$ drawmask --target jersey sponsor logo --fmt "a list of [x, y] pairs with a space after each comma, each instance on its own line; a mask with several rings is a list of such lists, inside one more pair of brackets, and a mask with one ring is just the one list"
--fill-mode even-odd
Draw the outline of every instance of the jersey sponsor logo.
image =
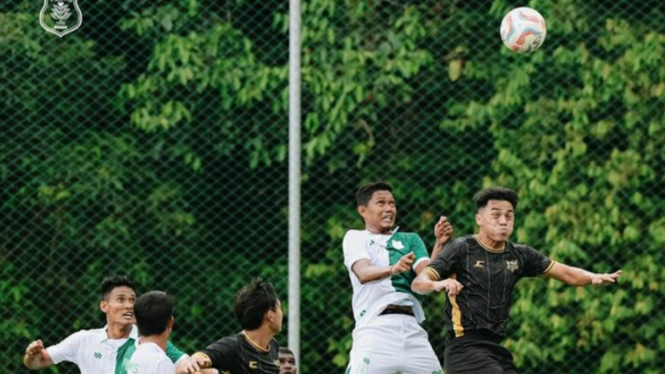
[[253, 369], [257, 369], [258, 367], [258, 362], [256, 361], [249, 361], [249, 368]]
[[485, 261], [477, 260], [475, 264], [472, 266], [475, 268], [483, 268], [484, 266]]
[[102, 358], [102, 354], [100, 352], [96, 352], [95, 351], [94, 356], [96, 359], [100, 359]]
[[392, 240], [392, 247], [398, 250], [404, 249], [405, 248], [402, 242], [398, 240]]
[[510, 260], [506, 261], [506, 267], [508, 271], [514, 272], [519, 269], [519, 265], [517, 260], [509, 261]]
[[369, 366], [371, 362], [369, 358], [370, 357], [364, 357], [363, 360], [363, 364], [358, 372], [358, 374], [366, 374]]

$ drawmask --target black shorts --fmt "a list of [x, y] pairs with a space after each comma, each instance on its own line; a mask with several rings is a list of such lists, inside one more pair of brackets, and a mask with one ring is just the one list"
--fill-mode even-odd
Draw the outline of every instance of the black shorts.
[[449, 339], [447, 340], [444, 354], [444, 370], [445, 374], [519, 374], [514, 364], [512, 354], [505, 348], [500, 345], [500, 340], [488, 338], [479, 334], [469, 334], [462, 337]]

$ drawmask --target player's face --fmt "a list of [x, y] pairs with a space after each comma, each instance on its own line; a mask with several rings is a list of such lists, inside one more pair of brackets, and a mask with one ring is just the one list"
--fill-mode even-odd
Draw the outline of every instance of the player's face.
[[102, 301], [100, 307], [107, 316], [107, 322], [125, 325], [135, 324], [135, 317], [133, 311], [133, 307], [136, 300], [136, 294], [130, 287], [121, 286], [113, 289], [108, 295], [106, 299]]
[[292, 354], [284, 353], [280, 353], [279, 355], [280, 369], [279, 374], [297, 374], [297, 371], [295, 358]]
[[485, 208], [482, 209], [477, 215], [477, 222], [483, 232], [491, 239], [498, 242], [506, 242], [512, 233], [514, 226], [514, 210], [512, 205], [510, 202], [501, 200], [490, 200]]
[[386, 232], [391, 230], [395, 223], [397, 212], [395, 200], [391, 192], [387, 191], [375, 191], [367, 205], [368, 206], [360, 206], [359, 211], [365, 222], [367, 229], [372, 232]]

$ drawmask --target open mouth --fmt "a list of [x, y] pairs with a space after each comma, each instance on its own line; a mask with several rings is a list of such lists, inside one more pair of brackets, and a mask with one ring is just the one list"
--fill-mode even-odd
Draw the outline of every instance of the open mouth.
[[134, 313], [132, 312], [127, 312], [123, 314], [123, 317], [131, 319], [134, 318]]
[[390, 214], [387, 214], [382, 217], [382, 222], [392, 223], [394, 219], [394, 215]]

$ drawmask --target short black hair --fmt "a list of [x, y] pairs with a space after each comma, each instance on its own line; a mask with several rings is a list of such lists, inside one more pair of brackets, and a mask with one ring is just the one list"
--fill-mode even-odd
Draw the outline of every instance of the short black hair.
[[127, 287], [131, 289], [136, 293], [136, 289], [134, 286], [132, 281], [127, 277], [123, 275], [113, 275], [115, 276], [106, 277], [102, 280], [101, 285], [101, 295], [104, 300], [112, 290], [118, 287]]
[[486, 207], [490, 200], [494, 200], [507, 201], [511, 203], [514, 209], [516, 210], [519, 199], [517, 193], [510, 189], [502, 187], [493, 187], [485, 189], [479, 191], [474, 195], [474, 199], [476, 206], [477, 210]]
[[361, 186], [358, 190], [356, 194], [356, 199], [357, 207], [362, 206], [367, 206], [372, 197], [374, 192], [381, 191], [388, 191], [392, 193], [393, 190], [391, 185], [385, 182], [372, 182]]
[[292, 351], [292, 350], [287, 347], [279, 347], [279, 349], [278, 353], [281, 354], [288, 354], [294, 356], [295, 356]]
[[264, 316], [269, 311], [276, 311], [278, 307], [278, 298], [274, 286], [270, 283], [257, 278], [253, 280], [247, 285], [238, 291], [235, 297], [234, 312], [238, 321], [243, 329], [249, 331], [258, 329], [263, 323]]
[[150, 291], [137, 299], [134, 305], [134, 312], [138, 327], [139, 333], [142, 336], [159, 335], [165, 331], [174, 312], [174, 302], [172, 297], [161, 291]]

